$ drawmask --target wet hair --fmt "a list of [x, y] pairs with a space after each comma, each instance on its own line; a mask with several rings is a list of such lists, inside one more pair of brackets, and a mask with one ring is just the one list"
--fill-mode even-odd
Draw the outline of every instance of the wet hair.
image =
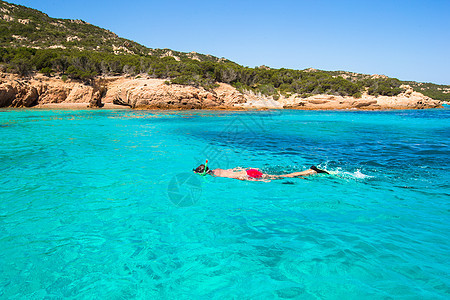
[[[202, 174], [205, 172], [205, 166], [206, 165], [202, 164], [201, 165], [194, 169], [193, 170], [195, 173]], [[206, 174], [211, 174], [212, 172], [207, 166], [206, 169]]]

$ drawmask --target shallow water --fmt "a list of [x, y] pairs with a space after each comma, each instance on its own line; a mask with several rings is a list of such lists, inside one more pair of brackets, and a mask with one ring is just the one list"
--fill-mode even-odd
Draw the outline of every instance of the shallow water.
[[[302, 111], [264, 112], [199, 112], [2, 110], [0, 117], [0, 299], [15, 299], [101, 298], [106, 299], [152, 298], [313, 299], [448, 299], [450, 295], [450, 211], [449, 156], [450, 136], [449, 109], [420, 111], [364, 112], [322, 112]], [[255, 167], [276, 174], [303, 170], [314, 164], [331, 171], [333, 175], [265, 182], [251, 182], [194, 175], [189, 171], [206, 159], [212, 168]]]

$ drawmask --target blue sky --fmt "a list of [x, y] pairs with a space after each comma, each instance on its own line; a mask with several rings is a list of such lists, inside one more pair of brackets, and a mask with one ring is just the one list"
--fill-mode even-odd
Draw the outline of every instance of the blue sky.
[[330, 1], [324, 0], [230, 1], [160, 1], [76, 0], [10, 0], [10, 2], [27, 6], [43, 11], [51, 17], [81, 19], [95, 25], [111, 30], [119, 35], [152, 48], [168, 48], [185, 52], [193, 51], [227, 58], [240, 64], [252, 67], [264, 64], [276, 68], [304, 69], [310, 67], [326, 70], [342, 70], [372, 74], [383, 74], [403, 80], [411, 80], [444, 84], [450, 84], [450, 0], [409, 1], [391, 0]]

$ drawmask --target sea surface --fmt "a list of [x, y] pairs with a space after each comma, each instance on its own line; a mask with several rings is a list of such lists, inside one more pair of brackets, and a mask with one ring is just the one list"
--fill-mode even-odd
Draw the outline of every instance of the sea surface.
[[[0, 299], [365, 299], [450, 299], [450, 108], [426, 110], [377, 112], [337, 111], [275, 111], [253, 112], [92, 110], [77, 111], [37, 110], [0, 110]], [[331, 171], [331, 175], [258, 182], [198, 176], [190, 171], [207, 159], [211, 168], [254, 167], [271, 174], [280, 174], [307, 169], [312, 165]]]

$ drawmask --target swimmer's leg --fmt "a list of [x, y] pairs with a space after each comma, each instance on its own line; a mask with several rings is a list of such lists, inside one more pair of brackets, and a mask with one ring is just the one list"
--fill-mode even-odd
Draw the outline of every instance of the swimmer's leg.
[[306, 176], [317, 174], [315, 173], [317, 172], [311, 169], [309, 169], [304, 171], [291, 173], [288, 174], [280, 175], [282, 177], [290, 178]]
[[322, 173], [329, 174], [328, 172], [317, 168], [316, 166], [311, 166], [311, 168], [307, 170], [299, 172], [290, 173], [288, 174], [276, 175], [272, 175], [270, 176], [275, 176], [279, 178], [289, 178], [300, 177], [318, 174]]
[[275, 175], [268, 175], [271, 179], [275, 179], [292, 178], [300, 178], [304, 176], [307, 176], [316, 174], [316, 172], [312, 170], [306, 170], [306, 171], [290, 173], [289, 174]]

